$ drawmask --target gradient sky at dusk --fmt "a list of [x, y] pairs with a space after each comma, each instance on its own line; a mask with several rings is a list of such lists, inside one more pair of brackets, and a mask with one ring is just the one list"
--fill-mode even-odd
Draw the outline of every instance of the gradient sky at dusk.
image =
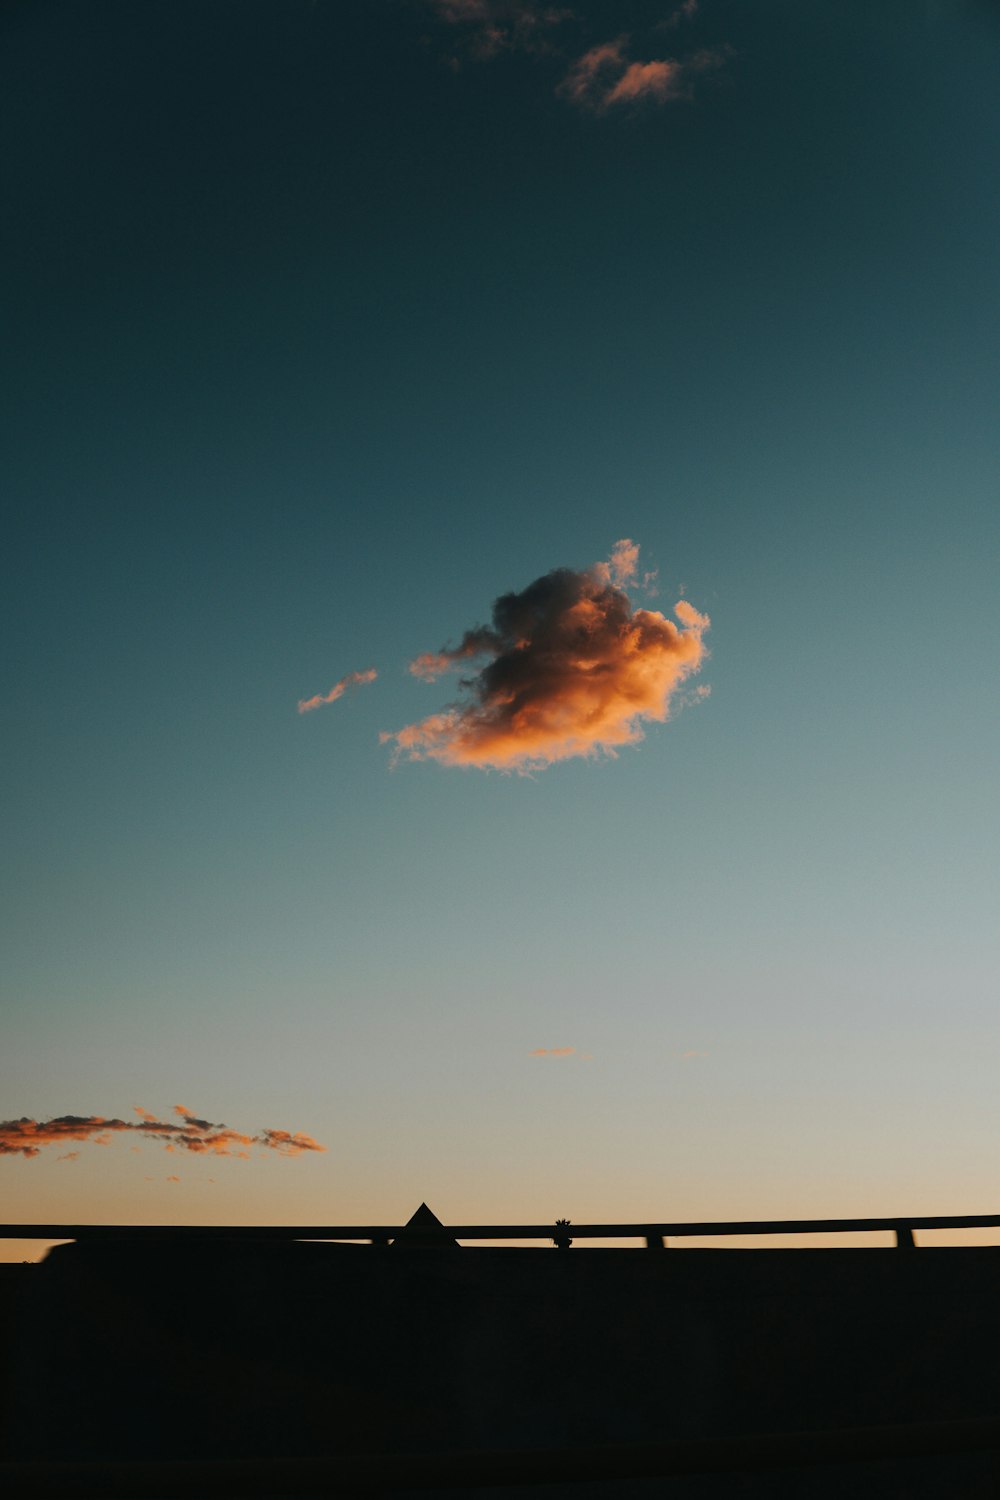
[[[306, 1131], [326, 1152], [178, 1159], [154, 1139], [0, 1158], [4, 1221], [398, 1222], [423, 1199], [453, 1223], [1000, 1211], [997, 714], [1000, 18], [977, 0], [724, 0], [547, 4], [480, 0], [42, 0], [7, 5], [0, 26], [3, 212], [4, 816], [0, 1117], [170, 1115], [176, 1103], [241, 1132]], [[671, 612], [680, 598], [711, 618], [702, 670], [639, 744], [521, 774], [393, 758], [390, 735], [455, 701], [456, 678], [421, 681], [406, 665], [489, 623], [494, 600], [558, 568], [586, 571], [626, 537], [642, 546], [635, 608]], [[309, 713], [296, 707], [347, 679], [343, 693]]]

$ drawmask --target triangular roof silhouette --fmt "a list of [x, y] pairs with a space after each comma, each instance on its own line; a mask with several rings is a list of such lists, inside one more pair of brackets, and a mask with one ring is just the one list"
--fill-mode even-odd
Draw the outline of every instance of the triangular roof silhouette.
[[445, 1226], [423, 1201], [408, 1221], [400, 1235], [392, 1243], [408, 1247], [458, 1247], [458, 1241], [425, 1233], [429, 1230], [440, 1230]]

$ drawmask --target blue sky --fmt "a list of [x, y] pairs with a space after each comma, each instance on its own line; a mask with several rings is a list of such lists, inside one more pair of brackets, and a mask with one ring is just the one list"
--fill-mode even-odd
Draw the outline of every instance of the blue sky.
[[[9, 8], [2, 68], [6, 493], [3, 1057], [3, 1118], [167, 1111], [179, 1098], [214, 1122], [309, 1131], [325, 1155], [175, 1164], [151, 1144], [0, 1161], [9, 1219], [398, 1220], [424, 1199], [451, 1221], [995, 1211], [997, 1009], [996, 844], [997, 285], [1000, 28], [986, 5], [741, 4], [711, 0], [670, 24], [670, 6], [582, 4], [556, 25], [524, 30], [547, 7], [413, 3], [53, 4]], [[528, 776], [391, 760], [379, 738], [452, 702], [455, 683], [415, 681], [406, 663], [489, 621], [493, 599], [560, 567], [586, 570], [626, 536], [640, 543], [666, 613], [682, 595], [712, 620], [699, 682], [712, 689], [613, 759], [572, 759]], [[628, 63], [677, 62], [676, 91], [574, 102], [564, 83], [580, 59], [613, 42]], [[306, 716], [296, 702], [370, 666], [379, 679]]]

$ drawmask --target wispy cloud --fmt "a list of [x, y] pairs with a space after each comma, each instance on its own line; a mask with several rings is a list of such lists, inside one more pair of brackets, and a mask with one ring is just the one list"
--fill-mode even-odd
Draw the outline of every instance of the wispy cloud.
[[610, 80], [620, 75], [627, 65], [625, 60], [624, 51], [628, 38], [623, 36], [615, 40], [602, 43], [590, 48], [575, 61], [559, 87], [559, 92], [577, 104], [588, 105], [601, 98], [610, 85]]
[[534, 1058], [563, 1058], [576, 1054], [576, 1049], [572, 1045], [567, 1047], [547, 1048], [538, 1048], [531, 1051], [528, 1055]]
[[686, 1061], [691, 1061], [704, 1058], [708, 1056], [708, 1052], [694, 1049], [681, 1052], [681, 1058]]
[[574, 62], [558, 88], [558, 92], [580, 107], [600, 113], [618, 106], [644, 101], [660, 103], [691, 96], [695, 75], [723, 66], [728, 54], [726, 49], [701, 49], [684, 58], [656, 58], [644, 61], [631, 59], [628, 54], [628, 37], [621, 36], [614, 40], [592, 47]]
[[636, 580], [640, 547], [629, 538], [623, 538], [614, 544], [608, 561], [595, 564], [593, 570], [594, 576], [606, 584], [610, 582], [619, 588], [626, 588]]
[[627, 594], [616, 581], [631, 580], [637, 571], [639, 547], [627, 538], [617, 543], [608, 561], [579, 572], [562, 567], [538, 579], [521, 592], [502, 595], [493, 606], [492, 625], [467, 631], [457, 646], [418, 656], [410, 669], [427, 680], [470, 660], [489, 658], [477, 673], [460, 683], [466, 698], [380, 739], [394, 746], [396, 758], [530, 772], [573, 757], [614, 756], [618, 748], [643, 739], [643, 721], [665, 721], [676, 689], [701, 666], [707, 654], [703, 636], [711, 622], [683, 599], [674, 608], [680, 627], [657, 610], [633, 609]]
[[290, 1132], [278, 1129], [264, 1129], [254, 1140], [259, 1144], [286, 1156], [295, 1156], [307, 1151], [323, 1151], [327, 1148], [320, 1145], [309, 1136], [301, 1132]]
[[[510, 53], [548, 54], [566, 61], [580, 46], [580, 28], [586, 26], [586, 17], [576, 8], [533, 0], [425, 0], [430, 12], [453, 32], [459, 48], [447, 60], [458, 68], [463, 57], [482, 62]], [[642, 101], [660, 103], [691, 96], [694, 75], [723, 63], [732, 49], [703, 49], [683, 58], [636, 56], [630, 50], [630, 37], [624, 34], [588, 47], [570, 65], [555, 92], [580, 107], [598, 113]], [[651, 27], [653, 32], [672, 32], [698, 18], [700, 0], [681, 0], [669, 14]]]
[[671, 30], [685, 22], [693, 20], [699, 11], [699, 0], [683, 0], [667, 17], [656, 23], [654, 30]]
[[[251, 1146], [270, 1149], [288, 1157], [307, 1151], [325, 1151], [325, 1147], [304, 1133], [268, 1128], [252, 1135], [197, 1117], [183, 1105], [176, 1105], [173, 1110], [176, 1120], [161, 1119], [140, 1106], [135, 1106], [138, 1121], [127, 1121], [117, 1117], [65, 1115], [42, 1121], [26, 1117], [0, 1122], [0, 1155], [18, 1155], [30, 1159], [38, 1156], [44, 1148], [76, 1142], [107, 1146], [117, 1137], [138, 1133], [161, 1142], [169, 1152], [183, 1151], [249, 1159]], [[73, 1151], [58, 1159], [77, 1159], [79, 1152]]]
[[462, 39], [469, 54], [475, 58], [488, 59], [504, 52], [540, 52], [550, 50], [552, 30], [573, 17], [573, 10], [564, 6], [535, 3], [531, 0], [429, 0], [430, 7], [440, 20], [461, 29]]
[[326, 695], [315, 695], [311, 698], [300, 700], [297, 706], [300, 714], [309, 712], [321, 706], [337, 701], [348, 689], [370, 683], [376, 680], [378, 673], [375, 668], [350, 672], [337, 681]]
[[409, 665], [410, 674], [431, 683], [463, 660], [470, 660], [490, 651], [494, 642], [493, 632], [485, 627], [466, 632], [459, 646], [450, 650], [420, 653]]

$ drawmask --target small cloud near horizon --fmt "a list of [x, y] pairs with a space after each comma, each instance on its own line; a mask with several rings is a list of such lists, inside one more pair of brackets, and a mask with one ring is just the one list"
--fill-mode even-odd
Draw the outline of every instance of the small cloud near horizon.
[[535, 1058], [563, 1058], [576, 1054], [576, 1048], [572, 1046], [567, 1047], [545, 1048], [536, 1048], [529, 1052], [529, 1056]]
[[[274, 1151], [283, 1156], [296, 1156], [308, 1151], [323, 1152], [327, 1149], [305, 1133], [267, 1128], [252, 1136], [197, 1117], [183, 1105], [175, 1105], [173, 1112], [181, 1121], [163, 1120], [140, 1106], [134, 1106], [139, 1121], [126, 1121], [116, 1117], [64, 1115], [41, 1122], [27, 1117], [0, 1122], [0, 1156], [19, 1155], [27, 1159], [37, 1158], [45, 1147], [73, 1142], [107, 1145], [117, 1136], [136, 1132], [162, 1143], [168, 1152], [182, 1150], [193, 1153], [250, 1159], [249, 1147], [255, 1146]], [[80, 1156], [79, 1151], [70, 1151], [57, 1160], [75, 1160]]]
[[453, 669], [486, 657], [485, 663], [459, 684], [465, 698], [397, 731], [381, 733], [380, 741], [394, 747], [393, 761], [431, 759], [447, 766], [471, 766], [528, 774], [569, 758], [615, 757], [620, 747], [641, 742], [644, 721], [665, 722], [677, 688], [700, 669], [708, 654], [703, 638], [711, 621], [682, 598], [674, 607], [679, 626], [659, 611], [633, 607], [625, 589], [638, 575], [639, 546], [627, 537], [615, 543], [609, 559], [583, 571], [557, 568], [517, 592], [505, 593], [494, 602], [491, 625], [467, 629], [457, 646], [419, 654], [410, 664], [411, 673], [428, 682]]
[[374, 667], [360, 671], [351, 671], [336, 682], [327, 694], [317, 694], [310, 698], [299, 700], [297, 710], [299, 714], [310, 712], [324, 705], [333, 703], [343, 696], [349, 689], [376, 681], [378, 673]]
[[682, 1060], [689, 1061], [708, 1057], [708, 1052], [694, 1049], [691, 1049], [680, 1053]]

